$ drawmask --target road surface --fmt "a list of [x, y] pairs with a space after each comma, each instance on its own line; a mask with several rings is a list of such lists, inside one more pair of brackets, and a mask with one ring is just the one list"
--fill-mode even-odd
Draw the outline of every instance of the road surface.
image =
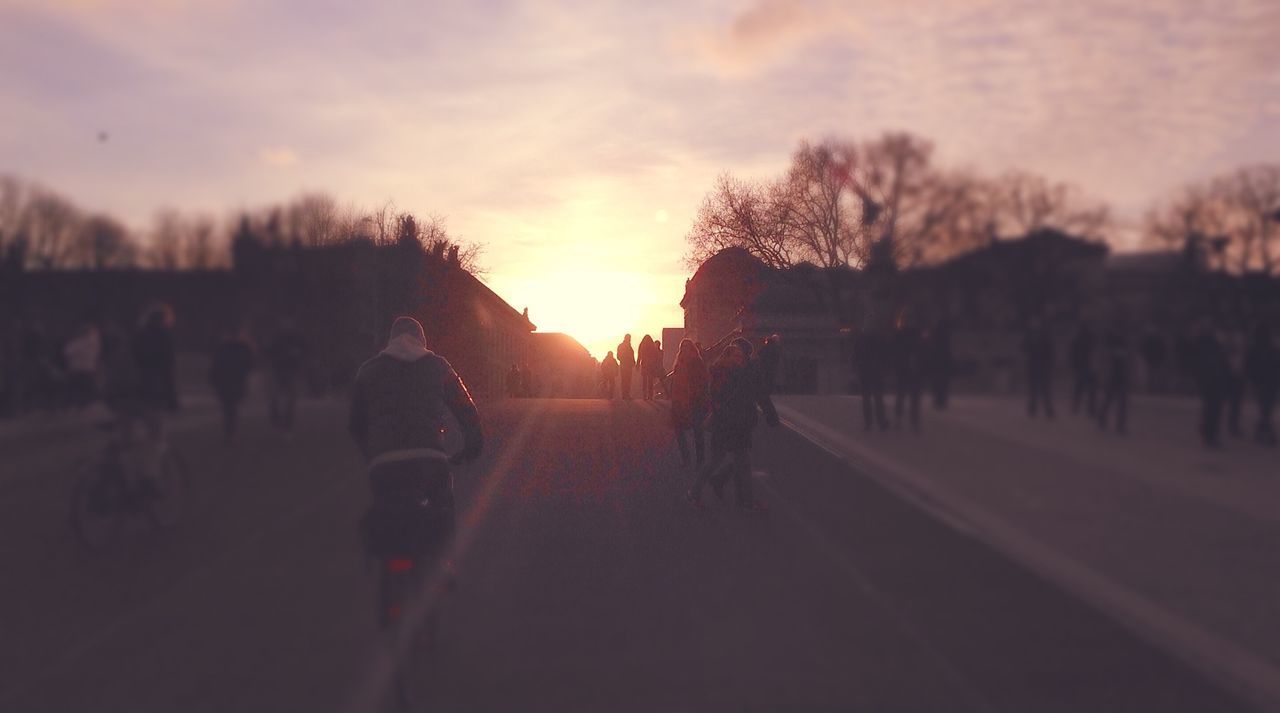
[[[773, 506], [768, 516], [742, 514], [719, 502], [700, 515], [681, 499], [692, 476], [681, 467], [665, 427], [666, 405], [638, 402], [523, 400], [481, 405], [490, 437], [485, 458], [457, 474], [462, 526], [459, 591], [447, 602], [446, 659], [433, 674], [433, 711], [1147, 711], [1204, 713], [1249, 710], [1239, 699], [1073, 596], [878, 485], [877, 481], [786, 429], [761, 430], [754, 465], [759, 494]], [[304, 402], [296, 435], [273, 435], [255, 410], [236, 445], [223, 447], [208, 409], [183, 415], [173, 434], [199, 478], [200, 506], [178, 530], [161, 537], [140, 527], [104, 556], [79, 551], [66, 525], [67, 465], [95, 439], [74, 428], [0, 434], [0, 557], [5, 575], [0, 592], [0, 711], [355, 711], [375, 707], [361, 693], [378, 685], [372, 578], [357, 549], [354, 528], [367, 496], [358, 456], [344, 435], [341, 403]]]

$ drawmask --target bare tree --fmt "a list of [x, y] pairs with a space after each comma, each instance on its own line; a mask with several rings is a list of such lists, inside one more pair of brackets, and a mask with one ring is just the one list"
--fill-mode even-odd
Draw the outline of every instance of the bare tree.
[[785, 227], [784, 239], [794, 246], [793, 251], [803, 258], [823, 267], [843, 266], [862, 261], [867, 255], [867, 227], [870, 222], [864, 216], [867, 209], [879, 215], [879, 208], [866, 199], [867, 195], [856, 174], [859, 161], [858, 151], [852, 144], [829, 141], [815, 145], [802, 142], [793, 155], [790, 169], [785, 177], [771, 192], [774, 213]]
[[77, 262], [83, 267], [94, 270], [99, 270], [132, 267], [137, 253], [136, 248], [124, 226], [109, 216], [96, 215], [89, 218], [82, 223], [76, 239]]
[[1145, 238], [1149, 244], [1170, 249], [1189, 249], [1197, 251], [1209, 260], [1211, 268], [1241, 272], [1257, 271], [1270, 275], [1280, 273], [1280, 229], [1274, 217], [1280, 209], [1280, 164], [1261, 164], [1240, 168], [1235, 171], [1183, 189], [1175, 198], [1149, 210], [1146, 217]]
[[776, 268], [788, 268], [797, 261], [798, 249], [790, 235], [785, 220], [785, 193], [779, 184], [768, 185], [744, 181], [723, 173], [718, 177], [712, 190], [704, 199], [694, 223], [686, 238], [691, 248], [687, 261], [692, 265], [696, 265], [723, 249], [731, 247], [743, 248], [766, 264]]
[[75, 206], [58, 195], [41, 189], [36, 189], [25, 207], [21, 221], [26, 238], [28, 259], [32, 266], [42, 269], [66, 268], [73, 265], [77, 251], [76, 240], [83, 220]]
[[176, 270], [184, 267], [182, 260], [183, 246], [186, 229], [182, 216], [175, 209], [163, 209], [156, 214], [146, 252], [146, 261], [150, 267], [165, 270]]
[[1052, 182], [1042, 176], [1025, 172], [1010, 172], [993, 181], [995, 232], [1001, 236], [1019, 236], [1046, 229], [1053, 229], [1086, 239], [1101, 240], [1110, 219], [1109, 208], [1103, 204], [1090, 203], [1079, 195], [1078, 190], [1068, 184]]

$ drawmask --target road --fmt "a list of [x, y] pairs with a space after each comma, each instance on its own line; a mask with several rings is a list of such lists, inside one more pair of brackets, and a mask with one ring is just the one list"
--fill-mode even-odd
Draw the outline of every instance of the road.
[[[747, 515], [719, 503], [698, 514], [681, 499], [691, 475], [680, 466], [665, 425], [665, 405], [639, 402], [524, 400], [481, 405], [490, 437], [485, 458], [457, 473], [461, 518], [460, 590], [447, 602], [446, 659], [433, 675], [434, 711], [1195, 711], [1249, 710], [1240, 700], [1101, 613], [885, 489], [870, 477], [786, 429], [761, 431], [754, 466], [761, 494], [773, 507], [768, 515]], [[88, 556], [75, 547], [66, 523], [67, 464], [94, 439], [67, 429], [0, 440], [0, 558], [5, 576], [0, 592], [0, 711], [352, 711], [372, 708], [361, 692], [378, 686], [372, 578], [357, 548], [353, 527], [367, 499], [358, 457], [344, 436], [341, 404], [317, 401], [304, 403], [298, 432], [289, 439], [269, 432], [259, 412], [252, 413], [238, 444], [221, 445], [208, 411], [185, 415], [173, 433], [199, 479], [200, 506], [179, 529], [162, 537], [139, 528], [106, 555]]]

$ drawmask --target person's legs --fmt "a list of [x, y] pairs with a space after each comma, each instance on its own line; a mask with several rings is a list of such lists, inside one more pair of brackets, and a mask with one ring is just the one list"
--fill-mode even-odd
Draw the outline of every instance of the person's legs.
[[693, 485], [688, 492], [691, 499], [701, 500], [703, 489], [705, 485], [713, 476], [724, 457], [724, 451], [713, 447], [711, 450], [710, 456], [698, 471], [697, 476]]
[[1117, 399], [1116, 424], [1117, 432], [1123, 435], [1127, 433], [1127, 417], [1129, 401], [1129, 384], [1125, 383], [1118, 388]]
[[1217, 389], [1207, 389], [1202, 393], [1201, 400], [1202, 409], [1201, 418], [1201, 429], [1203, 441], [1206, 446], [1215, 447], [1219, 445], [1219, 434], [1222, 399]]
[[1051, 420], [1055, 417], [1052, 396], [1052, 377], [1051, 373], [1045, 373], [1040, 380], [1042, 389], [1041, 398], [1044, 406], [1044, 410], [1047, 418]]
[[235, 425], [235, 416], [236, 404], [234, 400], [226, 395], [219, 396], [219, 402], [221, 409], [224, 441], [230, 441], [234, 435]]
[[628, 401], [631, 397], [631, 371], [623, 367], [621, 374], [621, 382], [620, 386], [621, 398]]
[[690, 466], [690, 455], [686, 435], [686, 429], [682, 428], [675, 428], [675, 437], [683, 466]]
[[1106, 429], [1108, 412], [1114, 397], [1112, 384], [1108, 383], [1104, 388], [1101, 402], [1096, 411], [1096, 415], [1100, 429]]
[[734, 478], [737, 504], [743, 507], [750, 507], [755, 504], [749, 450], [743, 449], [730, 453], [730, 468]]
[[1272, 420], [1276, 397], [1276, 390], [1265, 386], [1256, 388], [1258, 399], [1258, 420], [1255, 432], [1255, 440], [1262, 444], [1274, 445], [1276, 441], [1276, 435], [1272, 424]]
[[921, 383], [913, 382], [911, 386], [909, 408], [909, 414], [910, 424], [913, 430], [918, 431], [920, 426]]
[[864, 378], [860, 378], [861, 402], [864, 420], [864, 430], [870, 431], [873, 426], [873, 410], [872, 395], [869, 386], [868, 380]]
[[1243, 435], [1240, 424], [1244, 389], [1243, 379], [1233, 376], [1227, 396], [1227, 422], [1229, 435], [1239, 438]]
[[1033, 370], [1028, 372], [1027, 392], [1028, 396], [1027, 407], [1027, 412], [1028, 416], [1033, 418], [1037, 415], [1039, 398], [1040, 394], [1038, 374]]

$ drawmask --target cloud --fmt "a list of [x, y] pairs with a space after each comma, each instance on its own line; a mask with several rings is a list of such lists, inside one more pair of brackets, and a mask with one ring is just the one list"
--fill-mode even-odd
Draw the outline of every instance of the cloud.
[[295, 151], [286, 147], [276, 147], [272, 148], [264, 148], [259, 153], [259, 160], [266, 165], [277, 168], [283, 168], [292, 166], [298, 163], [298, 157]]
[[728, 74], [745, 74], [768, 65], [793, 51], [821, 38], [849, 32], [857, 27], [854, 14], [834, 0], [755, 0], [733, 16], [724, 28], [693, 33], [686, 42], [715, 68]]

